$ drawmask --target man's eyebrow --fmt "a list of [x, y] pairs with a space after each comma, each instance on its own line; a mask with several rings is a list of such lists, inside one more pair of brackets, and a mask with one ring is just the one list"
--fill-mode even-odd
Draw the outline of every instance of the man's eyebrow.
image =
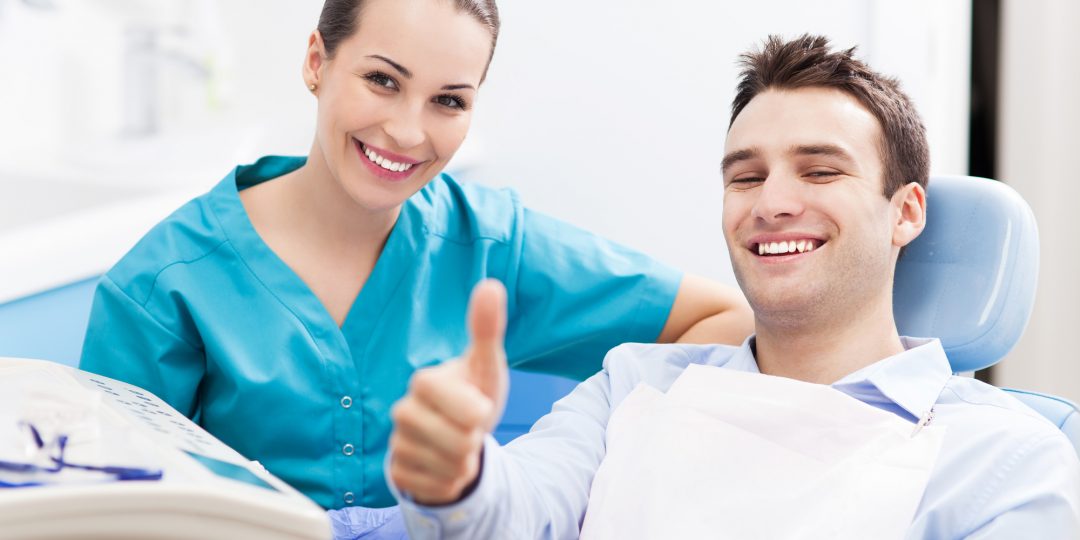
[[842, 148], [838, 146], [829, 144], [814, 144], [810, 145], [795, 145], [788, 151], [794, 155], [818, 155], [836, 157], [849, 162], [855, 161], [850, 154]]
[[758, 152], [753, 149], [743, 149], [734, 151], [726, 155], [723, 159], [721, 165], [721, 172], [726, 170], [735, 163], [756, 158], [758, 156]]
[[412, 73], [408, 69], [394, 61], [390, 59], [380, 55], [369, 55], [368, 58], [378, 59], [390, 65], [402, 75], [406, 78], [412, 78]]

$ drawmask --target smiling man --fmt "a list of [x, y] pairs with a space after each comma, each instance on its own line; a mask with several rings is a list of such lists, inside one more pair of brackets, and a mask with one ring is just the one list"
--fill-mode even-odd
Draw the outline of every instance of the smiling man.
[[825, 37], [804, 36], [789, 42], [770, 37], [761, 50], [746, 54], [724, 153], [724, 233], [737, 279], [755, 311], [756, 333], [740, 347], [630, 344], [611, 350], [600, 373], [583, 383], [525, 436], [502, 448], [486, 433], [500, 414], [507, 386], [502, 340], [505, 294], [497, 284], [483, 283], [474, 294], [469, 321], [474, 342], [461, 361], [416, 373], [407, 396], [395, 407], [389, 471], [413, 538], [746, 538], [1080, 538], [1080, 462], [1068, 441], [1055, 427], [1001, 391], [972, 379], [954, 376], [938, 339], [898, 336], [891, 303], [894, 270], [899, 252], [924, 229], [929, 155], [923, 123], [896, 81], [874, 72], [847, 51], [832, 51]]

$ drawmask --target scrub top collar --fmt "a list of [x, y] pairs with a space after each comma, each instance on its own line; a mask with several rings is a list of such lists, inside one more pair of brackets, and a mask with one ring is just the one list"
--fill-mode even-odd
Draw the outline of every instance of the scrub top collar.
[[[864, 402], [887, 401], [895, 404], [911, 415], [912, 420], [922, 418], [935, 404], [942, 390], [953, 375], [947, 357], [939, 339], [933, 338], [917, 338], [902, 336], [901, 341], [904, 351], [860, 369], [842, 378], [830, 386]], [[727, 362], [727, 367], [754, 373], [761, 373], [755, 359], [756, 336], [751, 335]]]
[[423, 230], [422, 218], [408, 200], [404, 205], [371, 274], [359, 293], [340, 328], [318, 298], [307, 285], [264, 241], [255, 230], [239, 198], [239, 191], [296, 170], [306, 162], [306, 158], [270, 156], [259, 160], [254, 164], [236, 167], [211, 192], [208, 199], [213, 215], [217, 217], [226, 236], [255, 277], [304, 324], [308, 332], [327, 354], [333, 356], [350, 351], [350, 346], [367, 343], [385, 307], [402, 281], [405, 273], [399, 270], [412, 266], [406, 262], [417, 246], [416, 231]]

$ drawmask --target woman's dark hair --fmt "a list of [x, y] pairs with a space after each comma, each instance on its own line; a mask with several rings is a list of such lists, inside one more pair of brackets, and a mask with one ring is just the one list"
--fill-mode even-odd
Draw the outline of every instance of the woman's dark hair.
[[[333, 58], [340, 43], [350, 37], [356, 32], [364, 0], [325, 0], [317, 28], [322, 38], [328, 57]], [[495, 0], [452, 0], [458, 10], [473, 17], [491, 32], [491, 55], [493, 55], [500, 27], [499, 15]]]

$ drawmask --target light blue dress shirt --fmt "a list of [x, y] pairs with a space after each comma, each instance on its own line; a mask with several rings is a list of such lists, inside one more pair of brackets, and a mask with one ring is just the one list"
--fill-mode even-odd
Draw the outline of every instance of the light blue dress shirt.
[[[1080, 538], [1080, 461], [1066, 437], [1044, 418], [1000, 390], [976, 380], [953, 375], [938, 339], [903, 338], [906, 350], [847, 376], [831, 386], [868, 404], [896, 414], [913, 423], [933, 407], [933, 424], [949, 427], [932, 475], [908, 533], [908, 538], [945, 539], [970, 538]], [[459, 503], [440, 507], [424, 507], [397, 493], [412, 539], [542, 538], [547, 539], [576, 538], [586, 510], [591, 482], [605, 454], [605, 427], [613, 411], [640, 382], [665, 391], [690, 363], [708, 365], [758, 373], [750, 338], [741, 347], [626, 344], [611, 351], [605, 359], [604, 370], [580, 385], [524, 436], [501, 448], [492, 438], [486, 440], [480, 481], [475, 490]], [[716, 448], [716, 459], [724, 459], [723, 448]]]
[[664, 326], [682, 275], [650, 258], [523, 207], [513, 192], [457, 183], [447, 175], [436, 178], [405, 203], [374, 268], [340, 328], [304, 282], [262, 240], [249, 221], [238, 192], [301, 167], [305, 158], [268, 157], [230, 172], [211, 192], [190, 202], [152, 229], [101, 281], [94, 300], [80, 368], [147, 388], [229, 445], [327, 508], [357, 505], [376, 508], [393, 504], [382, 470], [390, 430], [389, 407], [402, 396], [413, 371], [460, 355], [467, 345], [465, 313], [472, 286], [485, 277], [499, 278], [508, 289], [507, 353], [511, 366], [583, 379], [599, 371], [606, 351], [624, 341], [654, 341]]

